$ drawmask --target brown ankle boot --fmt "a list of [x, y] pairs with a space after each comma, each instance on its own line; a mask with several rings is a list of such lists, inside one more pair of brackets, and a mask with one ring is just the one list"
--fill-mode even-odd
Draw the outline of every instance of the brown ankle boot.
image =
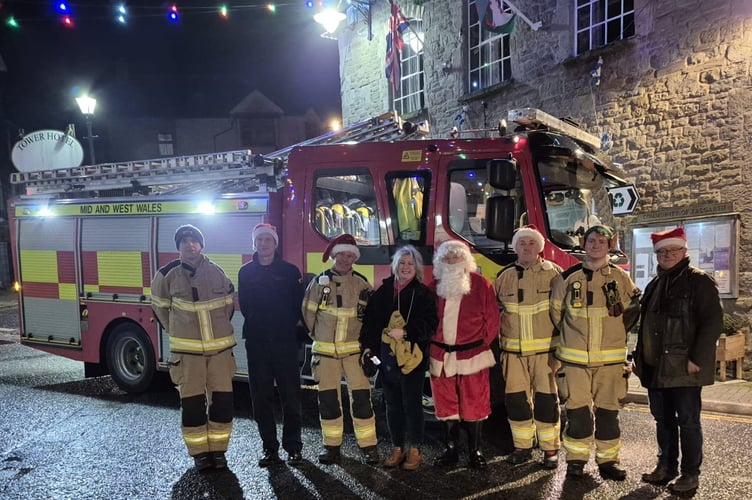
[[415, 470], [421, 465], [422, 461], [422, 457], [419, 449], [415, 448], [409, 449], [405, 459], [402, 465], [402, 469], [410, 471]]
[[383, 465], [386, 468], [391, 468], [398, 467], [403, 462], [405, 458], [405, 454], [401, 447], [394, 447], [391, 452], [390, 456], [384, 460]]

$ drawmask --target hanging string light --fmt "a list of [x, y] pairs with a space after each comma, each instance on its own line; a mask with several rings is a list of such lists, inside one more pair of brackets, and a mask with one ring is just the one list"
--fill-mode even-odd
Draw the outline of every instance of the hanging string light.
[[[231, 12], [247, 12], [252, 10], [263, 9], [274, 15], [280, 6], [300, 8], [300, 0], [291, 0], [285, 3], [252, 3], [248, 0], [243, 4], [195, 5], [179, 7], [178, 2], [165, 5], [143, 3], [137, 6], [128, 6], [123, 2], [92, 2], [92, 0], [80, 0], [76, 2], [65, 0], [54, 0], [47, 4], [47, 9], [55, 14], [51, 17], [41, 11], [36, 15], [28, 13], [30, 9], [23, 16], [11, 15], [0, 0], [2, 14], [0, 28], [17, 29], [26, 22], [43, 23], [52, 19], [71, 29], [82, 20], [89, 22], [100, 22], [103, 18], [120, 25], [132, 24], [137, 19], [153, 18], [165, 16], [170, 24], [182, 23], [184, 14], [190, 18], [200, 15], [218, 15], [223, 19], [229, 19]], [[322, 3], [322, 0], [303, 0], [305, 7], [310, 8]]]

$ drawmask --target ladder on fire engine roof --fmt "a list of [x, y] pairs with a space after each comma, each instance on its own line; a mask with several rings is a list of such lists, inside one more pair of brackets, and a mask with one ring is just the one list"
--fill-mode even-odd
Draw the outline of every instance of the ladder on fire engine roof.
[[187, 192], [191, 189], [205, 190], [220, 186], [233, 188], [237, 191], [275, 191], [280, 187], [286, 168], [287, 157], [294, 148], [300, 146], [357, 142], [379, 142], [401, 140], [426, 135], [428, 131], [427, 124], [414, 124], [402, 121], [395, 112], [389, 112], [265, 155], [253, 155], [250, 150], [244, 150], [85, 166], [64, 169], [17, 173], [11, 173], [10, 184], [23, 185], [26, 196], [63, 194], [70, 195], [87, 192], [130, 188], [143, 194]]

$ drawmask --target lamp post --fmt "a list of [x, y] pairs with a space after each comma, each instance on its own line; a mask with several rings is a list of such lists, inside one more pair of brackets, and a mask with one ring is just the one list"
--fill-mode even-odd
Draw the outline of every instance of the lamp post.
[[94, 111], [96, 104], [96, 99], [88, 96], [76, 97], [76, 101], [81, 111], [84, 116], [87, 128], [87, 135], [89, 150], [90, 161], [92, 165], [96, 164], [94, 148], [94, 138], [92, 131], [92, 123]]

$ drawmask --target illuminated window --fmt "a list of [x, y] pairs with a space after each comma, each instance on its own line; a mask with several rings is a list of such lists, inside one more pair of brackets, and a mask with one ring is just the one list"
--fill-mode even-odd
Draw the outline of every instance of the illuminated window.
[[374, 184], [370, 173], [364, 169], [354, 168], [348, 172], [340, 171], [330, 174], [324, 172], [317, 175], [315, 182], [313, 213], [314, 224], [318, 232], [327, 239], [331, 239], [345, 233], [352, 234], [359, 245], [373, 246], [380, 244], [379, 221]]
[[575, 41], [575, 54], [578, 55], [582, 53], [635, 35], [634, 12], [634, 0], [574, 0], [576, 12], [575, 17], [576, 26]]
[[[505, 81], [511, 79], [511, 61], [510, 34], [497, 33], [482, 26], [483, 19], [479, 20], [476, 3], [474, 0], [470, 0], [467, 4], [467, 18], [468, 23], [466, 31], [467, 35], [466, 46], [467, 46], [468, 76], [467, 91], [471, 92], [486, 88]], [[491, 8], [498, 5], [498, 0], [490, 0], [495, 5], [490, 5], [484, 14], [484, 19], [489, 13]], [[505, 13], [510, 11], [506, 4], [503, 8]]]
[[430, 179], [430, 171], [424, 170], [419, 172], [394, 172], [387, 174], [386, 180], [392, 227], [395, 241], [399, 244], [410, 243], [416, 245], [425, 245], [429, 195]]
[[401, 74], [399, 92], [394, 92], [394, 108], [400, 116], [407, 114], [421, 111], [425, 107], [424, 96], [423, 42], [424, 38], [422, 20], [412, 19], [409, 23], [410, 27], [403, 33], [404, 47], [400, 54]]
[[169, 133], [158, 133], [158, 140], [159, 154], [162, 156], [174, 156], [174, 150], [173, 135]]

